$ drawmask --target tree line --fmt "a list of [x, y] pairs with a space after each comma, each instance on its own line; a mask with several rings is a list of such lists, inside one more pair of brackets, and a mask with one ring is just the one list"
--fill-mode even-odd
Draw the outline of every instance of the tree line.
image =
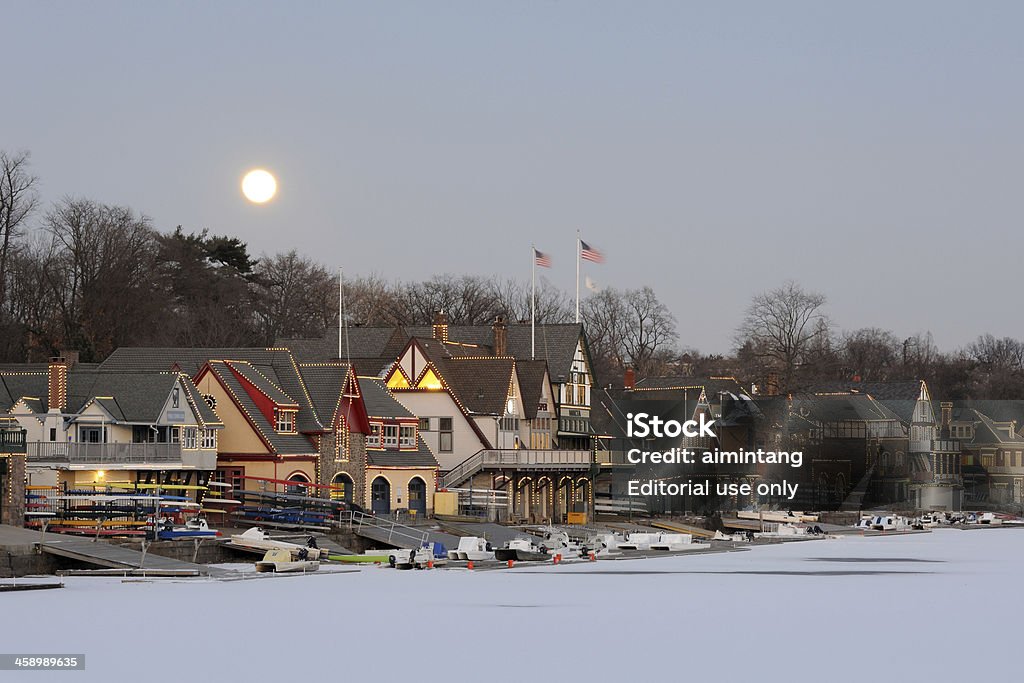
[[[71, 348], [83, 362], [100, 362], [118, 346], [264, 346], [286, 337], [320, 337], [339, 323], [339, 274], [294, 251], [253, 257], [246, 243], [235, 237], [179, 227], [162, 233], [139, 211], [72, 196], [43, 208], [28, 154], [0, 152], [0, 362], [40, 361]], [[963, 349], [941, 353], [926, 332], [903, 340], [890, 331], [876, 328], [839, 332], [825, 310], [827, 299], [792, 282], [752, 297], [727, 354], [705, 354], [681, 345], [675, 316], [650, 287], [628, 290], [609, 288], [590, 293], [580, 305], [599, 384], [620, 385], [627, 364], [640, 376], [730, 375], [747, 384], [782, 392], [810, 390], [833, 381], [923, 379], [943, 398], [1008, 398], [1024, 396], [1024, 342], [983, 335]], [[427, 325], [441, 309], [453, 324], [489, 324], [499, 315], [511, 321], [530, 321], [530, 283], [514, 279], [444, 274], [418, 282], [403, 282], [372, 274], [345, 278], [342, 289], [348, 325], [366, 326]], [[538, 323], [566, 323], [575, 320], [574, 302], [568, 294], [541, 278], [537, 287], [536, 316]]]

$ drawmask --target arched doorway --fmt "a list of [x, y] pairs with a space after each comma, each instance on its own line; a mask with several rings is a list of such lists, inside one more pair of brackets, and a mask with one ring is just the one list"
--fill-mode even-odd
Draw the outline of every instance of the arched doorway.
[[373, 481], [371, 485], [371, 508], [374, 514], [389, 514], [391, 502], [391, 487], [389, 481], [382, 476], [378, 476]]
[[408, 484], [408, 505], [410, 512], [414, 511], [418, 518], [426, 515], [426, 483], [419, 477], [413, 477]]
[[308, 484], [310, 483], [310, 479], [302, 472], [296, 472], [288, 477], [288, 482], [295, 482], [295, 484], [290, 484], [286, 486], [286, 493], [297, 495], [308, 495]]
[[337, 488], [331, 490], [331, 499], [337, 501], [342, 501], [347, 503], [351, 503], [353, 499], [353, 489], [354, 483], [350, 476], [343, 472], [339, 472], [332, 478], [332, 485]]

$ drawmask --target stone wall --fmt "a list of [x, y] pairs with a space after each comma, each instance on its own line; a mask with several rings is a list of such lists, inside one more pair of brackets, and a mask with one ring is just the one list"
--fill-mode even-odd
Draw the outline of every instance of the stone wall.
[[361, 507], [365, 498], [366, 482], [366, 448], [365, 435], [358, 433], [351, 433], [349, 441], [348, 461], [338, 461], [335, 457], [335, 434], [325, 435], [321, 438], [320, 461], [321, 484], [331, 484], [336, 474], [343, 471], [353, 480], [353, 489], [349, 499]]
[[18, 526], [24, 526], [25, 502], [25, 457], [16, 455], [3, 458], [7, 471], [2, 475], [3, 483], [3, 488], [0, 492], [1, 499], [0, 506], [1, 511], [0, 518], [0, 523]]

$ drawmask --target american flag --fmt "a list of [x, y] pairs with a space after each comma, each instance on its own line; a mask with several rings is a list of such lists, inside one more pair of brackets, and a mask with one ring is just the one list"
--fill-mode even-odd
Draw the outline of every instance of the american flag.
[[580, 241], [581, 255], [582, 259], [597, 263], [604, 263], [605, 259], [603, 253], [582, 240]]
[[535, 265], [543, 267], [548, 268], [552, 267], [551, 266], [551, 260], [550, 256], [534, 248]]

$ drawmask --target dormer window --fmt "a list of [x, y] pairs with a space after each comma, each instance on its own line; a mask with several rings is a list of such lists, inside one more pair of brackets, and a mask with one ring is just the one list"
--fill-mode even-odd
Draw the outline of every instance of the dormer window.
[[399, 443], [399, 426], [395, 424], [385, 424], [382, 428], [382, 447], [393, 449], [398, 447]]
[[280, 433], [296, 433], [296, 415], [297, 411], [293, 410], [279, 409], [276, 410], [276, 431]]
[[414, 448], [416, 445], [416, 427], [412, 425], [402, 425], [400, 428], [400, 440], [399, 444], [401, 449]]

